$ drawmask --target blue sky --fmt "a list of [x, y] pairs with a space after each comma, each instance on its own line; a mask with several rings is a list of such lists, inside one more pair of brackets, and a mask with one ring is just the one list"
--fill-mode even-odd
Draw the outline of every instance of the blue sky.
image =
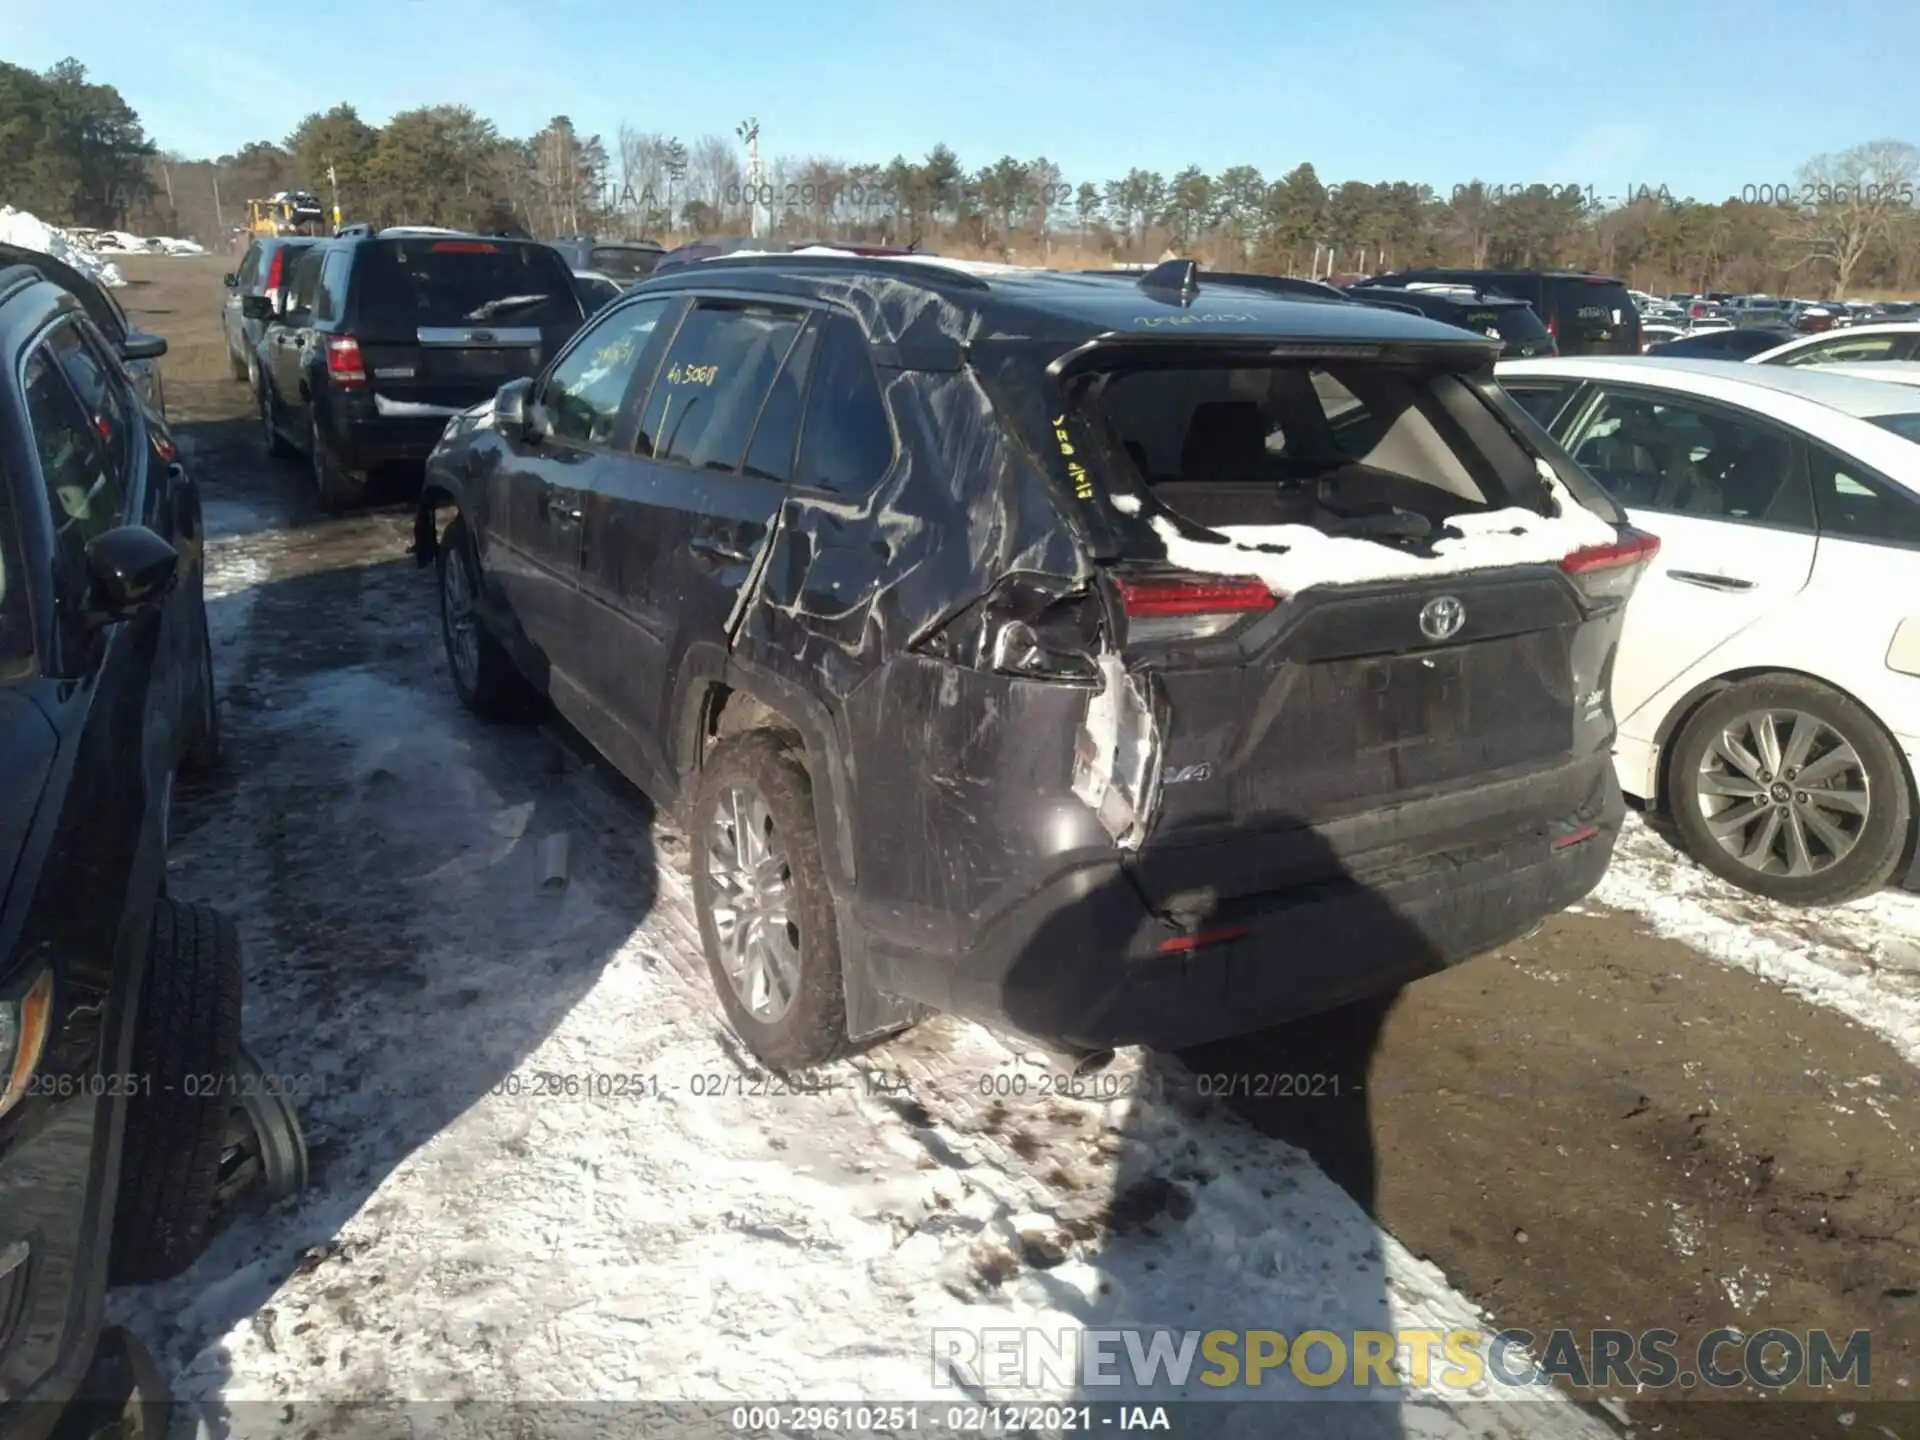
[[853, 0], [634, 3], [630, 0], [328, 0], [320, 26], [301, 26], [301, 11], [218, 0], [7, 0], [6, 59], [39, 68], [70, 54], [123, 92], [161, 146], [203, 157], [286, 134], [307, 111], [347, 100], [374, 122], [415, 104], [464, 101], [513, 134], [531, 134], [558, 112], [610, 140], [622, 122], [690, 140], [757, 115], [767, 154], [882, 160], [948, 142], [971, 168], [1005, 155], [1050, 157], [1071, 183], [1143, 169], [1254, 164], [1270, 177], [1310, 159], [1325, 179], [1408, 179], [1430, 183], [1579, 184], [1604, 197], [1641, 184], [1717, 200], [1751, 185], [1787, 182], [1811, 155], [1886, 136], [1920, 142], [1920, 88], [1910, 84], [1920, 45], [1920, 6], [1877, 0], [1761, 0], [1690, 4], [1667, 0], [1407, 0], [1150, 4], [1140, 0], [988, 0], [922, 5]]

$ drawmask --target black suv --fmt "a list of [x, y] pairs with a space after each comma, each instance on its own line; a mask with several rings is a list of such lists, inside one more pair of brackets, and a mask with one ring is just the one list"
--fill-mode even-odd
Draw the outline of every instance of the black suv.
[[1201, 277], [1188, 261], [1140, 277], [872, 258], [780, 256], [710, 260], [646, 282], [603, 311], [552, 364], [452, 425], [429, 464], [414, 550], [438, 561], [445, 642], [457, 695], [481, 715], [535, 713], [544, 699], [690, 830], [699, 925], [723, 1006], [750, 1048], [774, 1066], [807, 1065], [937, 1008], [1078, 1048], [1199, 1042], [1342, 1004], [1505, 942], [1589, 891], [1607, 867], [1620, 817], [1606, 685], [1627, 598], [1656, 542], [1624, 527], [1623, 514], [1492, 381], [1497, 343], [1399, 311]]
[[28, 266], [0, 270], [0, 839], [0, 1399], [0, 1434], [41, 1433], [89, 1369], [108, 1279], [148, 1281], [182, 1270], [204, 1242], [218, 1180], [228, 1104], [191, 1080], [232, 1065], [239, 1043], [241, 973], [233, 929], [210, 910], [165, 899], [168, 816], [176, 767], [212, 764], [219, 736], [203, 589], [201, 504], [161, 418], [148, 408], [79, 302]]
[[1526, 358], [1558, 355], [1557, 343], [1527, 302], [1489, 292], [1476, 285], [1460, 285], [1437, 289], [1362, 284], [1348, 287], [1346, 293], [1358, 300], [1399, 305], [1429, 317], [1501, 341], [1503, 358]]
[[360, 230], [316, 243], [297, 264], [278, 312], [259, 299], [243, 302], [268, 322], [259, 348], [257, 400], [267, 448], [276, 456], [300, 447], [309, 458], [322, 507], [337, 509], [363, 500], [369, 471], [384, 463], [422, 460], [433, 448], [449, 418], [491, 394], [507, 379], [534, 374], [580, 328], [586, 310], [570, 271], [552, 247], [529, 240], [422, 229]]
[[1404, 288], [1413, 282], [1470, 285], [1486, 294], [1507, 296], [1527, 302], [1556, 342], [1557, 353], [1570, 356], [1594, 354], [1640, 354], [1639, 314], [1625, 285], [1616, 278], [1580, 271], [1531, 269], [1433, 269], [1408, 270], [1373, 276], [1363, 283], [1369, 287]]
[[[300, 257], [316, 243], [311, 237], [258, 237], [250, 243], [237, 270], [223, 278], [228, 293], [223, 303], [222, 325], [230, 371], [235, 380], [256, 382], [253, 364], [268, 317], [279, 308], [284, 290]], [[266, 301], [265, 305], [248, 304], [249, 299]]]
[[647, 240], [603, 241], [592, 236], [575, 236], [548, 242], [561, 255], [571, 270], [603, 275], [624, 287], [648, 278], [667, 251], [659, 243]]

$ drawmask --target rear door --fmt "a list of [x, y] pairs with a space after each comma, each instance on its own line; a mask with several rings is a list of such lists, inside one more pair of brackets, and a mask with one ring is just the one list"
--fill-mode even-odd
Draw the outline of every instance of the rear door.
[[249, 335], [241, 313], [241, 298], [256, 293], [259, 282], [261, 243], [255, 240], [249, 245], [234, 276], [235, 283], [226, 290], [223, 303], [222, 320], [229, 349], [235, 354], [244, 357], [251, 353]]
[[818, 339], [805, 308], [750, 300], [701, 297], [686, 313], [664, 354], [626, 457], [599, 470], [589, 504], [580, 576], [591, 628], [601, 638], [589, 679], [595, 701], [625, 729], [657, 785], [672, 785], [672, 771], [661, 738], [671, 733], [670, 706], [674, 680], [690, 650], [723, 656], [737, 623], [741, 600], [778, 516], [791, 467], [811, 353]]
[[1638, 313], [1623, 283], [1607, 277], [1551, 276], [1543, 280], [1545, 308], [1541, 317], [1547, 321], [1562, 354], [1640, 354]]
[[1732, 638], [1796, 602], [1811, 577], [1816, 550], [1814, 518], [1803, 445], [1795, 434], [1753, 413], [1648, 388], [1601, 384], [1583, 406], [1563, 417], [1555, 436], [1626, 510], [1633, 525], [1661, 537], [1661, 552], [1632, 599], [1613, 676], [1613, 708], [1624, 732], [1648, 737], [1664, 716], [1663, 691]]
[[409, 236], [375, 240], [360, 246], [346, 331], [359, 340], [378, 413], [399, 415], [450, 414], [490, 398], [507, 380], [536, 375], [580, 328], [585, 313], [566, 264], [552, 248], [535, 243], [438, 236]]
[[313, 342], [314, 307], [324, 255], [310, 248], [295, 264], [288, 290], [287, 307], [280, 318], [268, 326], [263, 343], [263, 363], [268, 368], [278, 404], [282, 429], [304, 445], [309, 425], [310, 398], [304, 393], [303, 376], [306, 357]]

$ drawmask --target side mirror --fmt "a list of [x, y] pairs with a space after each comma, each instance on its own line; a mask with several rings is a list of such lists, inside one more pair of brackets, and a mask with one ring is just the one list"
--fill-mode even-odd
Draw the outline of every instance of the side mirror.
[[238, 278], [236, 273], [228, 273], [223, 278], [223, 284], [229, 290], [238, 288]]
[[172, 545], [147, 526], [131, 525], [108, 530], [87, 543], [85, 555], [91, 590], [84, 613], [91, 628], [124, 620], [159, 603], [174, 586], [180, 557]]
[[493, 404], [493, 415], [496, 427], [511, 439], [525, 439], [535, 432], [537, 406], [533, 397], [535, 381], [529, 377], [520, 377], [501, 386], [497, 392]]
[[271, 303], [266, 295], [246, 295], [241, 297], [241, 312], [245, 318], [265, 322], [270, 321], [276, 317]]
[[164, 337], [142, 332], [130, 332], [120, 345], [120, 353], [123, 359], [130, 361], [157, 360], [165, 356], [168, 350], [168, 342]]

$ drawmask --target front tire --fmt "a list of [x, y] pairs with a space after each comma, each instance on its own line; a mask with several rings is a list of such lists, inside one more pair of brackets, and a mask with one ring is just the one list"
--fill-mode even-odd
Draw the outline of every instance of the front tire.
[[145, 1283], [171, 1278], [185, 1270], [204, 1249], [215, 1207], [230, 1096], [229, 1080], [240, 1048], [243, 976], [238, 937], [230, 921], [211, 907], [162, 899], [154, 912], [146, 973], [133, 1041], [131, 1073], [135, 1090], [128, 1102], [110, 1266], [112, 1284]]
[[1812, 680], [1781, 674], [1738, 684], [1709, 699], [1686, 721], [1675, 740], [1670, 763], [1671, 818], [1689, 854], [1720, 878], [1781, 903], [1802, 906], [1833, 906], [1876, 892], [1889, 883], [1906, 852], [1913, 814], [1908, 778], [1900, 754], [1874, 717], [1852, 699]]
[[191, 740], [183, 756], [182, 768], [192, 773], [204, 774], [216, 768], [222, 752], [217, 689], [209, 624], [203, 599], [201, 603], [200, 626], [201, 636], [198, 685], [198, 709]]
[[456, 516], [441, 538], [436, 554], [443, 640], [455, 691], [465, 708], [487, 720], [525, 720], [536, 712], [539, 696], [498, 640], [487, 629], [478, 604], [481, 570], [464, 516]]
[[811, 780], [792, 735], [759, 729], [720, 741], [703, 768], [692, 813], [693, 885], [698, 924], [713, 981], [732, 1028], [759, 1059], [778, 1072], [828, 1063], [848, 1049], [845, 1003], [834, 906], [826, 881], [815, 820]]

